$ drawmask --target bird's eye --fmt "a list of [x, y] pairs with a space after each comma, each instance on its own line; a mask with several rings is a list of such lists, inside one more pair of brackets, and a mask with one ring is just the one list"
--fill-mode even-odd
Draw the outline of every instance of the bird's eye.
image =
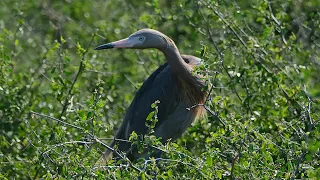
[[139, 41], [144, 41], [145, 38], [143, 37], [139, 37]]

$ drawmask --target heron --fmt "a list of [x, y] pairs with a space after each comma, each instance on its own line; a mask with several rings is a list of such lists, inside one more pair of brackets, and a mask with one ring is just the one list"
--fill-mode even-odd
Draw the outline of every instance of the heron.
[[[180, 137], [192, 123], [196, 119], [205, 113], [203, 106], [197, 106], [205, 102], [206, 93], [203, 89], [204, 85], [200, 75], [192, 72], [196, 66], [200, 66], [202, 63], [200, 58], [189, 55], [181, 55], [173, 40], [164, 34], [156, 30], [150, 29], [142, 29], [130, 35], [128, 38], [98, 46], [94, 50], [99, 50], [117, 48], [142, 49], [155, 48], [162, 52], [167, 61], [156, 70], [146, 79], [141, 87], [136, 93], [134, 98], [127, 110], [123, 121], [115, 136], [114, 140], [111, 142], [110, 147], [117, 145], [119, 151], [126, 153], [126, 157], [132, 161], [142, 157], [145, 155], [138, 152], [128, 140], [132, 132], [142, 136], [146, 134], [148, 130], [146, 123], [147, 116], [152, 111], [151, 104], [158, 100], [158, 120], [154, 128], [154, 135], [161, 138], [161, 143], [166, 143], [169, 139], [174, 140]], [[112, 157], [112, 149], [107, 149], [98, 162], [105, 163]]]

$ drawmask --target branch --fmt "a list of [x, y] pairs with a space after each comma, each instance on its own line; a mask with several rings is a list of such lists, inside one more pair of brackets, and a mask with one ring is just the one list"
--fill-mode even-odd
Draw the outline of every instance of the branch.
[[[209, 93], [208, 93], [204, 103], [202, 104], [196, 104], [188, 108], [185, 108], [190, 111], [192, 109], [198, 106], [203, 106], [206, 110], [208, 112], [213, 116], [217, 118], [224, 126], [225, 127], [226, 127], [226, 123], [219, 117], [217, 113], [212, 111], [207, 105], [206, 107], [206, 104], [208, 100], [211, 95], [212, 92], [214, 88], [214, 86], [215, 85], [211, 84], [211, 89], [210, 87]], [[214, 82], [218, 73], [216, 71], [214, 78], [213, 82]], [[214, 105], [213, 106], [214, 108]], [[215, 111], [215, 108], [214, 109]]]
[[234, 176], [233, 178], [234, 174], [234, 167], [237, 160], [240, 155], [240, 153], [237, 153], [234, 157], [231, 164], [231, 168], [230, 179], [234, 179]]
[[[225, 25], [229, 28], [236, 37], [247, 50], [251, 50], [244, 41], [234, 28], [230, 25], [230, 23], [225, 20], [215, 8], [213, 8], [207, 0], [203, 0], [206, 4], [208, 8], [212, 10], [216, 16], [220, 18]], [[271, 77], [275, 77], [276, 75], [268, 69], [264, 63], [262, 62], [266, 62], [266, 58], [258, 54], [257, 56], [256, 53], [251, 53], [248, 55], [251, 55], [253, 59], [255, 59], [261, 66]], [[275, 63], [271, 57], [269, 59], [273, 65], [275, 67], [283, 72], [284, 72], [280, 66]], [[287, 100], [291, 102], [292, 104], [292, 99], [288, 98], [286, 95], [286, 91], [282, 89], [283, 92]], [[260, 48], [259, 49], [264, 55], [268, 55], [268, 54], [264, 49]], [[222, 66], [226, 71], [229, 77], [231, 78], [230, 74], [227, 72], [227, 68], [225, 67], [223, 63], [222, 62]], [[208, 28], [209, 35], [214, 43], [213, 38], [210, 32], [211, 32], [210, 28]], [[237, 97], [242, 101], [236, 90], [235, 92]], [[298, 108], [295, 109], [299, 112], [300, 115], [301, 107]], [[280, 88], [280, 85], [278, 81], [277, 81], [273, 83], [276, 83]], [[199, 11], [200, 13], [204, 19], [206, 22], [206, 20], [199, 9]], [[232, 24], [235, 26], [239, 29], [240, 29], [236, 24]], [[255, 40], [255, 41], [259, 46], [260, 47], [259, 43]], [[221, 51], [219, 50], [220, 51], [217, 50], [220, 55]], [[286, 76], [290, 78], [289, 75]], [[271, 7], [270, 5], [269, 10]], [[247, 36], [249, 35], [244, 34]], [[209, 24], [208, 21], [207, 24]], [[217, 47], [216, 44], [215, 47]]]
[[79, 66], [78, 71], [68, 92], [68, 93], [64, 102], [63, 108], [59, 117], [60, 120], [61, 118], [65, 112], [67, 108], [67, 107], [69, 104], [69, 97], [72, 93], [72, 91], [76, 82], [77, 81], [79, 76], [82, 72], [83, 68], [83, 64], [85, 57], [85, 56], [87, 53], [92, 44], [93, 41], [96, 35], [95, 33], [94, 33], [90, 42], [88, 46], [82, 54], [82, 56]]
[[[182, 164], [188, 166], [192, 168], [194, 168], [204, 177], [206, 178], [204, 179], [208, 179], [208, 176], [207, 176], [200, 171], [202, 170], [191, 163], [185, 162], [179, 160], [175, 160], [162, 158], [155, 158], [154, 160], [157, 161], [157, 162], [160, 161], [174, 162]], [[153, 160], [149, 160], [145, 160], [146, 163], [153, 161]]]
[[56, 118], [46, 115], [32, 111], [30, 111], [30, 113], [38, 116], [47, 118], [58, 122], [71, 127], [84, 131], [84, 129], [78, 126], [71, 124], [68, 123]]
[[71, 142], [67, 142], [56, 144], [51, 147], [47, 150], [41, 153], [42, 155], [45, 154], [49, 153], [49, 152], [58, 147], [63, 146], [67, 144], [93, 144], [93, 142], [78, 141], [69, 141]]
[[[303, 137], [306, 144], [308, 143], [309, 137], [310, 134], [315, 125], [312, 119], [310, 111], [311, 111], [311, 100], [309, 96], [308, 98], [308, 102], [306, 117], [307, 115], [307, 122], [309, 122], [307, 133], [304, 133], [304, 137]], [[302, 152], [297, 162], [296, 169], [294, 175], [296, 177], [297, 177], [299, 172], [300, 172], [300, 165], [304, 160], [304, 158], [307, 153], [307, 149], [303, 148]], [[290, 178], [293, 179], [295, 178]]]
[[[199, 8], [198, 10], [200, 14], [206, 23], [207, 25], [207, 30], [209, 34], [210, 39], [214, 46], [218, 54], [219, 60], [219, 61], [221, 65], [227, 74], [230, 79], [232, 79], [232, 77], [228, 71], [227, 67], [225, 65], [223, 60], [224, 56], [224, 55], [214, 40], [212, 32], [209, 25], [210, 24], [205, 17]], [[235, 88], [233, 88], [233, 90], [237, 97], [240, 101], [242, 104], [243, 102], [243, 101], [239, 94]], [[238, 39], [240, 38], [240, 41], [243, 42], [243, 46], [244, 44], [246, 48], [247, 46], [243, 41], [241, 38], [229, 24], [226, 25], [231, 28], [232, 28], [234, 33], [237, 35]], [[222, 22], [228, 23], [218, 14], [219, 13], [215, 11], [215, 15], [216, 14], [224, 21]]]
[[[95, 136], [92, 134], [88, 132], [86, 132], [86, 130], [78, 126], [68, 123], [56, 118], [50, 116], [35, 112], [31, 111], [30, 113], [31, 113], [38, 116], [50, 119], [71, 127], [75, 128], [82, 131], [86, 134], [90, 136], [94, 141], [102, 145], [113, 152], [114, 153], [119, 157], [127, 162], [129, 166], [140, 173], [144, 172], [143, 171], [137, 167], [133, 165], [131, 161], [127, 158], [123, 156], [117, 151], [113, 148], [112, 148], [100, 140]], [[56, 146], [61, 146], [68, 143], [62, 143], [54, 146], [58, 147]], [[76, 142], [84, 142], [82, 141], [73, 141]], [[45, 153], [49, 151], [47, 151], [41, 154], [47, 154]], [[54, 148], [53, 146], [50, 151]], [[70, 143], [72, 142], [67, 142]], [[148, 178], [148, 175], [147, 176]]]
[[270, 14], [272, 19], [277, 25], [280, 29], [281, 37], [284, 44], [287, 45], [287, 42], [284, 36], [283, 29], [280, 22], [278, 21], [274, 15], [272, 10], [271, 3], [268, 1], [267, 1], [269, 9]]

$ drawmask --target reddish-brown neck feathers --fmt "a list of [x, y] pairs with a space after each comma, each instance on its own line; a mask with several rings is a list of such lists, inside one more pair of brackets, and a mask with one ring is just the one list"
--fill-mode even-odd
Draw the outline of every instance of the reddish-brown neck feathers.
[[192, 74], [193, 66], [186, 63], [181, 56], [179, 51], [174, 42], [168, 37], [164, 35], [164, 40], [167, 42], [165, 48], [158, 49], [163, 52], [171, 69], [177, 78], [178, 85], [180, 97], [180, 100], [185, 101], [189, 107], [191, 111], [195, 114], [195, 118], [205, 114], [206, 111], [202, 105], [205, 101], [206, 96], [206, 92], [202, 90], [203, 84], [200, 79], [197, 75], [193, 76]]

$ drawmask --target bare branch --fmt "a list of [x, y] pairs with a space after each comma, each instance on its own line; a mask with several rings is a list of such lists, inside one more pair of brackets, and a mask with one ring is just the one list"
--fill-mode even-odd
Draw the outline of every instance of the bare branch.
[[287, 45], [287, 42], [284, 36], [283, 28], [282, 28], [281, 24], [276, 18], [273, 13], [271, 3], [268, 1], [267, 1], [270, 13], [272, 20], [276, 23], [280, 30], [282, 40], [285, 45]]
[[82, 54], [82, 56], [79, 66], [78, 71], [73, 81], [71, 86], [70, 87], [65, 100], [64, 103], [63, 108], [59, 117], [61, 120], [61, 118], [64, 114], [66, 110], [68, 105], [69, 105], [69, 97], [72, 93], [73, 88], [78, 79], [79, 75], [82, 73], [84, 60], [87, 53], [92, 44], [93, 41], [96, 35], [95, 33], [94, 33], [90, 42], [88, 46]]
[[[123, 156], [117, 151], [113, 148], [112, 148], [97, 138], [97, 137], [90, 133], [85, 131], [86, 130], [82, 128], [72, 124], [68, 123], [56, 118], [46, 115], [39, 113], [38, 113], [31, 111], [31, 113], [36, 115], [50, 119], [58, 122], [63, 124], [77, 129], [83, 131], [83, 133], [87, 134], [96, 142], [102, 145], [110, 150], [114, 153], [119, 157], [127, 162], [129, 165], [131, 167], [137, 171], [139, 172], [143, 172], [143, 171], [134, 165], [132, 163], [129, 159]], [[67, 143], [62, 143], [55, 146], [61, 146], [69, 143]], [[73, 141], [76, 142], [84, 142], [82, 141]], [[54, 147], [49, 150], [51, 151]], [[44, 154], [48, 154], [46, 153], [41, 153]], [[72, 142], [68, 142], [70, 143]]]
[[93, 144], [94, 142], [77, 141], [71, 141], [69, 142], [65, 142], [57, 144], [56, 144], [52, 146], [47, 150], [42, 153], [42, 154], [46, 154], [53, 150], [54, 149], [61, 146], [65, 146], [67, 144]]
[[51, 116], [46, 115], [32, 111], [30, 111], [30, 113], [38, 116], [47, 118], [58, 122], [71, 127], [84, 131], [84, 129], [78, 126], [65, 122], [62, 120], [55, 118]]

